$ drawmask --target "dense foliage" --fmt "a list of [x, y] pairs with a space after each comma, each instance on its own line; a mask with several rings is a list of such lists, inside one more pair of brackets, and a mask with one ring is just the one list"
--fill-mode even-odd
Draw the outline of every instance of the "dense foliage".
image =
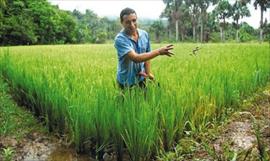
[[100, 18], [90, 10], [87, 10], [85, 14], [83, 14], [75, 10], [72, 12], [60, 10], [58, 7], [52, 5], [45, 0], [16, 0], [12, 1], [2, 1], [6, 2], [1, 5], [0, 12], [0, 44], [5, 45], [16, 45], [20, 44], [24, 45], [29, 44], [47, 44], [80, 43], [90, 42], [97, 43], [101, 43], [108, 39], [113, 39], [115, 33], [121, 29], [119, 22], [113, 21], [106, 18]]
[[[69, 11], [65, 11], [61, 10], [56, 6], [51, 5], [47, 0], [14, 0], [10, 1], [4, 0], [0, 0], [0, 45], [15, 45], [38, 44], [96, 43], [102, 43], [113, 41], [114, 37], [121, 29], [119, 18], [114, 18], [100, 17], [91, 10], [87, 10], [83, 13], [77, 10]], [[179, 0], [175, 1], [169, 0], [164, 0], [166, 7], [161, 15], [165, 19], [153, 20], [139, 19], [139, 27], [146, 30], [150, 33], [151, 40], [158, 42], [184, 41], [193, 42], [208, 42], [231, 41], [244, 42], [258, 39], [258, 35], [263, 38], [267, 38], [268, 31], [267, 26], [270, 23], [265, 20], [260, 20], [261, 26], [259, 29], [254, 29], [246, 23], [240, 23], [243, 18], [251, 15], [246, 4], [253, 3], [250, 1], [242, 1], [236, 0], [233, 5], [226, 0], [202, 0], [198, 1], [190, 0]], [[260, 5], [263, 5], [262, 12], [269, 8], [268, 1], [263, 1], [256, 4], [256, 8], [260, 8]], [[209, 13], [208, 9], [211, 5], [215, 8]], [[228, 23], [228, 18], [234, 21]]]

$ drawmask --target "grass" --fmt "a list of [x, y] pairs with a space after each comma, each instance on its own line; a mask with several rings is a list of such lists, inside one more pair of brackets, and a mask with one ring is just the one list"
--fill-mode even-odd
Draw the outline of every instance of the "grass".
[[16, 106], [18, 105], [13, 101], [8, 92], [8, 88], [6, 82], [5, 84], [1, 78], [0, 81], [0, 137], [13, 136], [18, 139], [20, 139], [25, 136], [32, 131], [36, 131], [45, 132], [45, 129], [44, 129], [38, 124], [36, 119], [34, 117], [31, 112], [21, 108], [21, 107]]
[[[148, 83], [146, 97], [142, 90], [134, 89], [121, 96], [115, 82], [115, 76], [117, 61], [115, 50], [111, 44], [104, 45], [72, 45], [19, 47], [1, 48], [0, 63], [0, 70], [8, 82], [17, 101], [32, 108], [36, 115], [46, 120], [49, 129], [63, 134], [68, 132], [78, 151], [86, 151], [85, 144], [91, 142], [95, 145], [93, 154], [100, 158], [105, 148], [113, 145], [120, 161], [125, 148], [133, 161], [148, 160], [161, 150], [168, 151], [174, 148], [176, 142], [180, 139], [185, 131], [198, 132], [203, 130], [214, 120], [220, 121], [239, 104], [240, 100], [250, 95], [259, 87], [263, 86], [269, 81], [270, 71], [270, 58], [269, 49], [266, 44], [203, 44], [197, 56], [189, 56], [196, 44], [175, 44], [175, 58], [156, 58], [152, 63], [153, 71], [161, 87]], [[153, 48], [159, 47], [163, 44], [155, 44]]]
[[5, 145], [5, 140], [9, 138], [11, 138], [18, 141], [21, 141], [30, 134], [34, 132], [47, 133], [47, 130], [42, 126], [39, 123], [30, 111], [24, 108], [20, 107], [12, 100], [7, 83], [4, 82], [2, 77], [0, 75], [0, 145], [2, 144], [2, 147], [0, 146], [0, 160], [9, 161], [13, 160], [16, 153], [17, 147], [14, 147]]

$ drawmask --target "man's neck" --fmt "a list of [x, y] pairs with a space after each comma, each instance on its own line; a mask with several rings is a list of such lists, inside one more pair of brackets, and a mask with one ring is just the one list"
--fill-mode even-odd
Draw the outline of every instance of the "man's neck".
[[137, 29], [136, 31], [132, 32], [132, 33], [125, 31], [125, 33], [129, 36], [135, 41], [137, 41], [139, 36]]

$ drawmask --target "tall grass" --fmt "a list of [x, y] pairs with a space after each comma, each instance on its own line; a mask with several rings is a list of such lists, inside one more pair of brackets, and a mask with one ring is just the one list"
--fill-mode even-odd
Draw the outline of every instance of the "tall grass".
[[[32, 108], [36, 115], [45, 120], [50, 130], [55, 130], [62, 134], [69, 134], [78, 151], [92, 150], [93, 155], [101, 159], [105, 149], [112, 147], [117, 154], [118, 160], [122, 160], [122, 155], [127, 150], [132, 161], [150, 160], [158, 151], [163, 150], [167, 151], [173, 148], [185, 130], [200, 131], [206, 127], [212, 120], [221, 120], [229, 110], [236, 108], [241, 99], [251, 94], [259, 87], [265, 85], [270, 76], [270, 52], [267, 44], [204, 44], [196, 57], [189, 55], [196, 44], [175, 44], [175, 58], [158, 58], [152, 61], [153, 71], [160, 86], [155, 83], [148, 82], [147, 92], [136, 88], [124, 93], [120, 92], [115, 82], [115, 75], [117, 63], [116, 53], [112, 45], [82, 45], [38, 46], [20, 47], [0, 48], [0, 71], [9, 83], [13, 91], [14, 96], [19, 102]], [[154, 48], [162, 45], [154, 45]]]

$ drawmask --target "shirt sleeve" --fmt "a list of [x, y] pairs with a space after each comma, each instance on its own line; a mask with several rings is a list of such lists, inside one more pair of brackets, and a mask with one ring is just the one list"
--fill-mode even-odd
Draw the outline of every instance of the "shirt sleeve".
[[134, 49], [129, 45], [129, 41], [128, 43], [124, 38], [118, 37], [117, 39], [116, 37], [115, 43], [114, 45], [117, 51], [119, 57], [123, 57], [124, 56], [132, 50]]

